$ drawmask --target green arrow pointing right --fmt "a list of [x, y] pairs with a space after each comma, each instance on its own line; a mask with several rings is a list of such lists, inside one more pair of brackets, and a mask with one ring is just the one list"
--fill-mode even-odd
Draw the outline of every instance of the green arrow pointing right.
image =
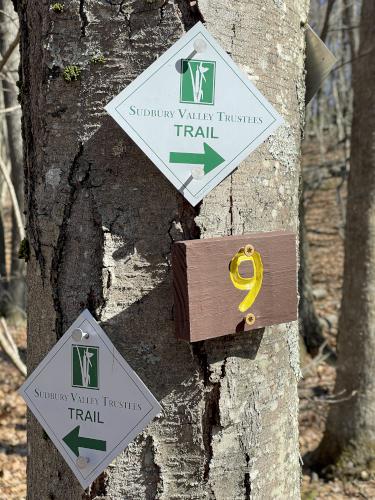
[[79, 454], [79, 448], [84, 448], [96, 450], [101, 451], [106, 451], [106, 441], [96, 439], [88, 438], [83, 437], [79, 436], [80, 426], [78, 425], [63, 438], [63, 440], [65, 443], [78, 458]]
[[194, 153], [172, 152], [170, 154], [170, 163], [189, 164], [199, 164], [204, 165], [204, 173], [206, 174], [221, 164], [225, 161], [217, 152], [206, 143], [203, 143], [204, 149], [204, 153]]

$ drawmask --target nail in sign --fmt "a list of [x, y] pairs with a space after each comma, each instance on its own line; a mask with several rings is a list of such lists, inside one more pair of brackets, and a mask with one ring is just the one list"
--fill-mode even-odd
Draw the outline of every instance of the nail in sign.
[[43, 427], [72, 470], [83, 488], [88, 487], [92, 482], [107, 466], [147, 425], [161, 410], [159, 403], [119, 353], [105, 333], [89, 312], [85, 310], [67, 331], [23, 384], [19, 391], [30, 409]]
[[107, 111], [190, 203], [195, 206], [200, 201], [228, 175], [254, 150], [268, 138], [283, 122], [282, 118], [203, 26], [200, 21], [105, 107]]

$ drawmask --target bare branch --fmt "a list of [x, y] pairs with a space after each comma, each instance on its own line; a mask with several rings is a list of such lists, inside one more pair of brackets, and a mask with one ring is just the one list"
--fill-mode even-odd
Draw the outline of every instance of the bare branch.
[[15, 106], [13, 106], [8, 108], [2, 109], [0, 109], [0, 114], [3, 114], [13, 112], [13, 111], [21, 109], [21, 106], [19, 105]]
[[[350, 394], [341, 398], [337, 398], [339, 397], [341, 393], [337, 394], [333, 394], [328, 396], [322, 397], [315, 397], [311, 399], [312, 402], [320, 404], [335, 404], [343, 402], [348, 401], [354, 397], [357, 393], [359, 391], [353, 390]], [[341, 391], [344, 392], [346, 391]]]
[[14, 50], [17, 46], [19, 42], [20, 38], [20, 32], [19, 29], [15, 38], [8, 48], [4, 55], [2, 60], [0, 62], [0, 73], [9, 59]]
[[326, 340], [319, 346], [318, 353], [302, 370], [302, 377], [304, 377], [308, 374], [310, 374], [314, 373], [315, 369], [327, 359], [331, 356], [331, 353], [325, 353], [324, 351], [328, 344], [328, 341]]
[[14, 88], [11, 89], [3, 88], [3, 92], [18, 92], [16, 81], [16, 79], [12, 76], [12, 72], [8, 71], [4, 70], [6, 71], [0, 72], [0, 77], [3, 82], [6, 82]]
[[358, 26], [347, 26], [349, 27], [344, 26], [337, 28], [331, 28], [327, 31], [329, 32], [346, 31], [358, 29], [362, 26], [360, 25], [356, 25]]
[[4, 318], [1, 318], [0, 322], [1, 322], [2, 329], [0, 329], [0, 344], [4, 351], [10, 359], [14, 365], [20, 372], [23, 376], [27, 376], [27, 369], [25, 365], [21, 359], [19, 355], [18, 349], [10, 333], [6, 322]]
[[353, 58], [347, 61], [345, 61], [339, 65], [332, 69], [332, 72], [336, 71], [340, 68], [348, 64], [350, 64], [359, 59], [368, 55], [369, 55], [375, 51], [374, 49], [373, 49], [361, 54], [360, 54]]
[[0, 170], [8, 187], [13, 206], [16, 221], [21, 241], [25, 238], [25, 232], [21, 213], [18, 201], [12, 181], [10, 177], [6, 165], [0, 157]]
[[17, 352], [18, 350], [17, 346], [8, 328], [5, 318], [2, 317], [1, 320], [2, 325], [4, 330], [4, 334], [7, 341], [14, 352]]

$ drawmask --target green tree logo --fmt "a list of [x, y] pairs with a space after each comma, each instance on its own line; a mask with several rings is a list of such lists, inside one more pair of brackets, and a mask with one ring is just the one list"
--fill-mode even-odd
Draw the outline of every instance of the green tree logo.
[[215, 91], [215, 77], [216, 63], [212, 61], [195, 60], [183, 59], [182, 62], [180, 86], [180, 102], [185, 103], [214, 105]]
[[77, 345], [72, 345], [72, 386], [91, 389], [99, 389], [99, 379], [98, 375], [99, 359], [99, 348], [97, 347]]

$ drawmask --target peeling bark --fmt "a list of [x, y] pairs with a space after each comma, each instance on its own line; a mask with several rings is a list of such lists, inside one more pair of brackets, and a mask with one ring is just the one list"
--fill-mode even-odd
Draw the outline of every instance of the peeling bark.
[[[27, 218], [31, 255], [28, 270], [29, 296], [29, 371], [33, 369], [84, 307], [88, 305], [121, 353], [163, 405], [164, 412], [111, 465], [104, 474], [84, 495], [52, 444], [41, 439], [42, 430], [33, 417], [29, 416], [29, 444], [31, 456], [28, 469], [29, 499], [58, 498], [158, 499], [299, 499], [299, 467], [297, 430], [298, 326], [296, 322], [209, 341], [193, 347], [174, 338], [170, 259], [171, 244], [175, 240], [281, 229], [298, 230], [298, 204], [300, 132], [304, 111], [304, 34], [300, 24], [306, 21], [307, 2], [292, 0], [281, 1], [239, 0], [235, 2], [200, 0], [198, 4], [181, 0], [67, 1], [64, 6], [64, 15], [53, 15], [48, 6], [34, 0], [19, 7], [22, 24], [22, 75], [25, 91], [23, 102], [26, 155]], [[191, 207], [103, 110], [104, 105], [148, 66], [198, 20], [204, 19], [211, 32], [286, 119], [286, 124], [195, 208]], [[67, 84], [60, 75], [68, 64], [81, 66], [81, 80]], [[91, 54], [100, 52], [107, 58], [104, 65], [90, 65]]]

